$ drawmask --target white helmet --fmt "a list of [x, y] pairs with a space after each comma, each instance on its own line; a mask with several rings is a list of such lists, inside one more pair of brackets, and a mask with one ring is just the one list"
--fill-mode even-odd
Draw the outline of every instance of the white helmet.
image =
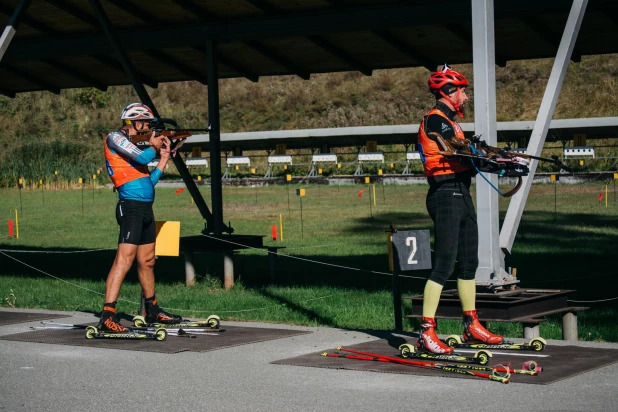
[[147, 106], [143, 104], [139, 103], [132, 103], [125, 107], [121, 115], [121, 120], [151, 120], [154, 118], [154, 114], [151, 109]]

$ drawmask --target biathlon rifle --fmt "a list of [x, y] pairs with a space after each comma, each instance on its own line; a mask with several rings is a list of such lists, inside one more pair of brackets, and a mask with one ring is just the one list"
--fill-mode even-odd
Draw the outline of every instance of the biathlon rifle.
[[518, 181], [514, 188], [507, 192], [503, 193], [490, 183], [490, 184], [498, 193], [504, 197], [511, 197], [519, 190], [522, 184], [522, 176], [527, 176], [529, 173], [529, 165], [531, 160], [535, 160], [542, 161], [554, 164], [564, 170], [572, 172], [570, 168], [562, 163], [556, 155], [549, 158], [545, 158], [512, 151], [510, 147], [504, 148], [493, 147], [489, 145], [478, 136], [473, 136], [471, 140], [454, 138], [450, 140], [446, 140], [439, 133], [431, 132], [427, 135], [438, 144], [441, 149], [438, 153], [446, 157], [465, 158], [469, 159], [473, 166], [482, 177], [489, 182], [481, 172], [497, 174], [504, 177], [517, 177]]
[[211, 128], [200, 128], [186, 129], [180, 128], [175, 120], [167, 118], [159, 118], [155, 117], [150, 123], [150, 130], [144, 132], [140, 132], [136, 135], [132, 137], [132, 143], [140, 145], [147, 145], [150, 137], [153, 131], [155, 132], [155, 137], [162, 136], [168, 137], [172, 142], [171, 150], [178, 150], [180, 147], [188, 137], [192, 136], [194, 132], [209, 132]]

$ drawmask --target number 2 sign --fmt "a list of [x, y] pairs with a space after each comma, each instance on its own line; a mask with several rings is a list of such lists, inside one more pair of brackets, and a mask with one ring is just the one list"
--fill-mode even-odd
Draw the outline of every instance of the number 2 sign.
[[412, 230], [410, 231], [399, 231], [392, 234], [393, 258], [394, 267], [400, 271], [431, 269], [431, 263], [430, 235], [429, 230]]

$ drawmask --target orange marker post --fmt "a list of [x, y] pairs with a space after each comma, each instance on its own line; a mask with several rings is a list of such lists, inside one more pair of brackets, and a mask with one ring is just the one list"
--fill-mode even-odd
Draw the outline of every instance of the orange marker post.
[[278, 232], [277, 225], [272, 225], [271, 228], [271, 232], [272, 240], [276, 242], [278, 237]]

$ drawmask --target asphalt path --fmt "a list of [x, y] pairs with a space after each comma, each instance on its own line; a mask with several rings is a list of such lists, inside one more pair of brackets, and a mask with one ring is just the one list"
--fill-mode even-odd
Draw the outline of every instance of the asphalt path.
[[[611, 411], [618, 402], [618, 363], [548, 385], [536, 385], [512, 383], [505, 385], [490, 381], [327, 369], [269, 364], [274, 361], [324, 349], [360, 343], [379, 338], [369, 333], [331, 328], [314, 328], [273, 324], [222, 321], [222, 325], [310, 330], [310, 334], [239, 346], [202, 353], [185, 352], [174, 354], [164, 354], [21, 342], [0, 341], [0, 411], [91, 411], [110, 410], [143, 411], [344, 411], [368, 412], [385, 411], [503, 411], [520, 410], [543, 411]], [[56, 321], [75, 324], [96, 321], [93, 315], [76, 312], [43, 311], [73, 315]], [[0, 326], [0, 336], [26, 331], [40, 322]], [[579, 342], [580, 346], [586, 346], [618, 349], [618, 344], [587, 342]], [[553, 345], [564, 345], [563, 341], [548, 341]]]

